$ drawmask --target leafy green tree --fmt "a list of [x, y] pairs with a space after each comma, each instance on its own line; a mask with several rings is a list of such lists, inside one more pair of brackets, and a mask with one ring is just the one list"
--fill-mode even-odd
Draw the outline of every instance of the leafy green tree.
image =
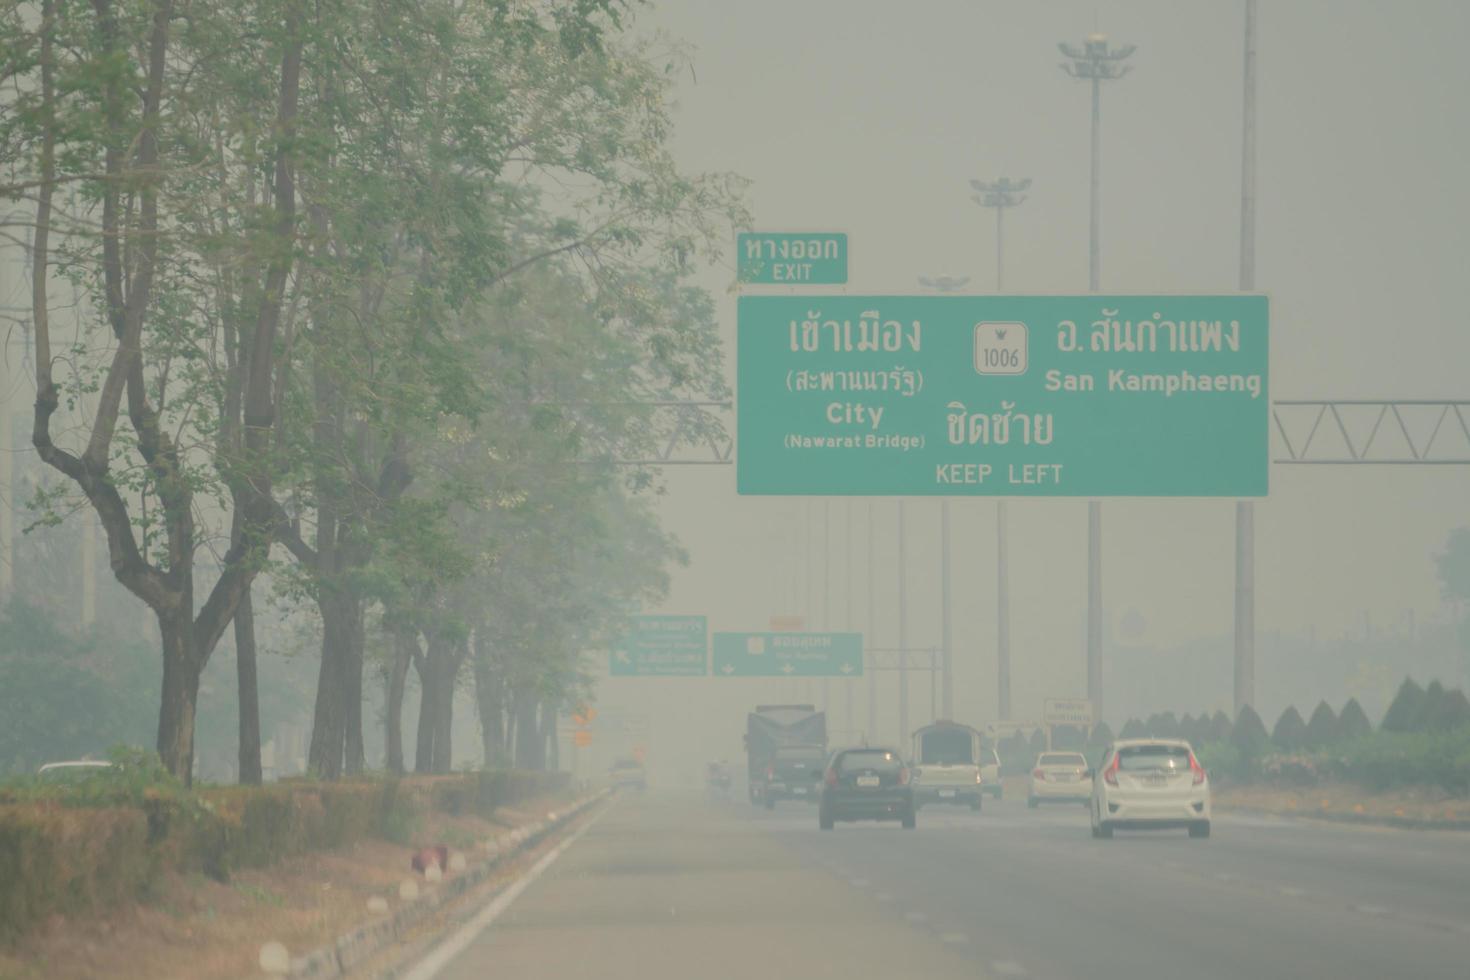
[[[59, 520], [69, 493], [83, 497], [101, 522], [116, 579], [153, 611], [162, 637], [162, 683], [156, 744], [166, 766], [185, 781], [192, 775], [199, 676], [270, 546], [269, 457], [278, 360], [276, 342], [286, 279], [292, 270], [299, 91], [306, 36], [302, 5], [292, 1], [242, 13], [231, 4], [191, 3], [186, 18], [171, 0], [124, 4], [111, 0], [43, 0], [19, 6], [0, 37], [0, 59], [11, 73], [18, 97], [0, 124], [0, 152], [15, 183], [0, 192], [34, 200], [31, 324], [35, 347], [37, 397], [31, 438], [40, 459], [67, 479], [64, 487], [35, 501], [44, 522]], [[227, 263], [259, 281], [239, 311], [240, 346], [260, 355], [234, 364], [228, 377], [207, 367], [220, 339], [198, 308], [195, 284], [217, 242], [202, 241], [180, 216], [200, 205], [196, 175], [209, 171], [216, 156], [241, 153], [236, 136], [253, 132], [254, 165], [262, 193], [250, 202], [215, 197], [210, 205], [225, 213], [252, 212], [257, 233], [236, 244]], [[83, 339], [69, 352], [53, 339], [49, 295], [56, 275], [70, 279], [88, 299]], [[222, 50], [254, 62], [258, 85], [228, 108], [219, 104], [213, 56]], [[198, 554], [211, 543], [210, 503], [237, 529], [214, 568]], [[243, 425], [237, 438], [221, 438], [216, 395], [233, 384]], [[59, 409], [81, 416], [76, 430], [54, 431]], [[196, 597], [196, 579], [212, 572], [215, 583]]]
[[1209, 737], [1206, 741], [1224, 741], [1228, 740], [1233, 730], [1233, 726], [1227, 714], [1222, 710], [1218, 710], [1210, 717]]
[[1306, 726], [1304, 746], [1316, 749], [1326, 748], [1341, 740], [1340, 721], [1330, 706], [1323, 699], [1315, 708]]
[[1350, 698], [1344, 705], [1338, 717], [1338, 738], [1345, 742], [1370, 734], [1372, 730], [1372, 725], [1356, 698]]
[[1231, 734], [1231, 743], [1244, 758], [1252, 759], [1264, 754], [1270, 744], [1270, 739], [1260, 717], [1250, 705], [1245, 705], [1240, 711]]
[[1411, 678], [1405, 678], [1385, 714], [1380, 726], [1382, 731], [1407, 733], [1416, 731], [1424, 712], [1426, 701], [1426, 692]]
[[1297, 709], [1290, 705], [1281, 715], [1272, 730], [1271, 741], [1275, 747], [1283, 751], [1295, 751], [1305, 746], [1306, 734], [1306, 725]]

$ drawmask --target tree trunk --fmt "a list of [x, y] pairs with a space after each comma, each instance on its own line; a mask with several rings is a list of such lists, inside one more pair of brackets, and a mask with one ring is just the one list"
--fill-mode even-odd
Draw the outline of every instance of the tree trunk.
[[236, 649], [239, 711], [238, 782], [247, 785], [262, 784], [261, 739], [257, 677], [257, 665], [252, 596], [248, 587], [236, 608], [233, 623]]
[[497, 766], [505, 756], [506, 749], [504, 726], [504, 697], [503, 682], [499, 673], [487, 662], [487, 658], [477, 648], [474, 661], [475, 692], [482, 736], [482, 768], [491, 768]]
[[163, 672], [157, 743], [157, 749], [165, 767], [188, 785], [192, 785], [194, 754], [194, 733], [200, 674], [199, 660], [194, 651], [194, 632], [192, 619], [187, 611], [169, 614], [159, 613], [158, 620], [162, 636]]
[[449, 773], [454, 770], [453, 745], [454, 715], [454, 693], [458, 685], [460, 664], [465, 663], [462, 644], [444, 644], [438, 656], [438, 684], [437, 709], [434, 714], [434, 773]]
[[557, 711], [551, 702], [543, 701], [541, 708], [541, 717], [543, 736], [543, 742], [546, 748], [546, 768], [554, 772], [560, 768], [559, 757], [559, 746], [557, 732]]
[[459, 662], [458, 657], [452, 652], [439, 663], [438, 676], [437, 709], [434, 718], [435, 729], [433, 751], [433, 772], [448, 773], [452, 771], [452, 728], [453, 710]]
[[345, 702], [345, 772], [349, 775], [358, 775], [365, 770], [365, 751], [362, 720], [365, 631], [363, 603], [355, 596], [346, 601], [348, 605], [346, 672], [344, 696]]
[[396, 627], [392, 630], [394, 641], [394, 656], [389, 670], [385, 726], [386, 748], [386, 761], [389, 771], [400, 774], [404, 772], [402, 737], [402, 711], [406, 690], [407, 675], [418, 640], [414, 632], [404, 627]]
[[431, 655], [426, 655], [414, 663], [420, 682], [420, 705], [418, 721], [414, 771], [418, 773], [428, 773], [433, 771], [433, 746], [436, 729], [434, 718], [435, 705], [433, 700], [436, 687], [434, 680], [434, 663]]
[[537, 701], [535, 693], [517, 693], [515, 700], [516, 729], [515, 764], [517, 768], [529, 770], [541, 770], [544, 765], [544, 742], [540, 735], [536, 711]]
[[315, 701], [312, 733], [308, 756], [308, 768], [319, 778], [333, 781], [342, 775], [347, 717], [345, 692], [348, 681], [348, 636], [350, 615], [341, 596], [329, 593], [319, 597], [318, 606], [323, 625], [322, 655]]

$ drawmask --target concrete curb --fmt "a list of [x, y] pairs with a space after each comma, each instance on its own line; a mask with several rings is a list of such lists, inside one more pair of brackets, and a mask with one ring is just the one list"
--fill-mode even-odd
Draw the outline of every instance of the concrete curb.
[[437, 886], [423, 890], [416, 899], [401, 903], [394, 911], [365, 921], [328, 944], [292, 959], [290, 970], [284, 975], [292, 980], [317, 980], [346, 977], [352, 969], [394, 945], [412, 938], [415, 928], [432, 914], [487, 880], [502, 864], [534, 846], [594, 805], [611, 796], [611, 790], [605, 789], [584, 796], [565, 808], [554, 811], [550, 819], [542, 819], [510, 830], [494, 839], [487, 855], [471, 863], [463, 872], [445, 877]]

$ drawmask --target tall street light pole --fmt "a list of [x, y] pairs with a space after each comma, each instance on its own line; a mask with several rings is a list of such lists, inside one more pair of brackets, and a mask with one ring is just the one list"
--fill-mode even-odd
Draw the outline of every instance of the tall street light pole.
[[[1100, 93], [1103, 82], [1121, 79], [1131, 68], [1122, 62], [1137, 48], [1133, 45], [1111, 48], [1105, 35], [1096, 33], [1087, 36], [1081, 49], [1062, 42], [1058, 47], [1069, 61], [1060, 67], [1073, 78], [1090, 80], [1092, 98], [1089, 260], [1089, 291], [1100, 292]], [[1092, 704], [1094, 720], [1103, 720], [1103, 703], [1101, 660], [1102, 628], [1101, 555], [1101, 510], [1099, 501], [1090, 501], [1088, 509], [1088, 598], [1087, 655], [1088, 697]]]
[[[945, 497], [940, 500], [941, 600], [941, 713], [944, 719], [954, 719], [953, 698], [953, 657], [951, 560], [950, 499]], [[946, 276], [933, 278], [920, 276], [920, 285], [945, 293], [957, 291], [969, 282], [969, 277], [959, 278]]]
[[[997, 694], [999, 718], [1004, 722], [1012, 718], [1008, 594], [1007, 503], [1001, 498], [996, 501], [997, 541]], [[996, 294], [1004, 292], [1004, 252], [1003, 217], [1006, 209], [1019, 206], [1026, 199], [1024, 193], [1031, 185], [1030, 177], [1014, 181], [1003, 177], [991, 182], [971, 179], [970, 184], [976, 192], [972, 199], [978, 204], [996, 211]]]
[[[1255, 692], [1254, 597], [1254, 502], [1238, 501], [1236, 507], [1235, 552], [1234, 691], [1234, 710], [1237, 718], [1245, 706], [1253, 704]], [[1255, 291], [1255, 276], [1256, 78], [1256, 0], [1245, 0], [1242, 181], [1241, 189], [1240, 290], [1245, 292]]]

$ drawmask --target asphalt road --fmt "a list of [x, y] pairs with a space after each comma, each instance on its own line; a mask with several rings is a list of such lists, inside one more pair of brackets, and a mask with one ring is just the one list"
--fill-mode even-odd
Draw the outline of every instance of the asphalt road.
[[813, 977], [1231, 980], [1275, 978], [1470, 978], [1470, 834], [1385, 830], [1217, 814], [1211, 840], [1189, 840], [1182, 831], [1091, 839], [1083, 807], [1059, 805], [1029, 812], [1021, 802], [987, 803], [983, 814], [926, 807], [914, 832], [892, 824], [840, 824], [831, 834], [817, 831], [814, 808], [792, 802], [769, 812], [743, 804], [653, 793], [621, 797], [439, 975], [457, 980], [489, 976], [658, 980]]

